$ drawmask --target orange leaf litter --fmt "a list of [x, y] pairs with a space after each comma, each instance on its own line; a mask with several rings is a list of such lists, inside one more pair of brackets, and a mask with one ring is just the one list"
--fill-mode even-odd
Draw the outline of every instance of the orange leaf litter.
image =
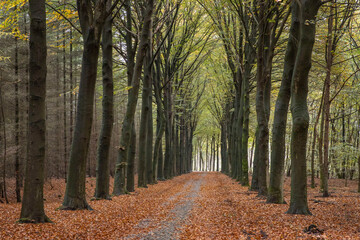
[[[0, 204], [0, 239], [125, 239], [132, 235], [132, 239], [162, 227], [162, 221], [172, 215], [171, 210], [181, 201], [186, 201], [186, 197], [192, 189], [187, 183], [197, 180], [202, 179], [200, 190], [194, 200], [194, 204], [183, 226], [177, 226], [177, 239], [346, 239], [360, 239], [360, 194], [356, 192], [357, 181], [349, 181], [348, 187], [344, 187], [344, 180], [330, 180], [329, 184], [331, 197], [327, 198], [322, 198], [318, 188], [314, 189], [308, 188], [309, 207], [313, 216], [290, 215], [285, 213], [288, 208], [288, 204], [266, 204], [266, 199], [257, 197], [257, 193], [250, 191], [225, 175], [218, 173], [192, 173], [176, 177], [171, 180], [152, 185], [147, 188], [137, 188], [135, 193], [111, 198], [113, 200], [88, 201], [95, 211], [64, 211], [56, 210], [61, 204], [65, 187], [64, 180], [56, 179], [48, 180], [45, 185], [45, 211], [54, 224], [16, 224], [20, 214], [21, 204], [16, 203], [6, 204]], [[305, 234], [304, 229], [312, 224], [324, 231], [323, 234]], [[89, 200], [93, 194], [95, 185], [95, 179], [87, 179], [87, 195]], [[289, 204], [290, 198], [290, 179], [285, 180], [285, 200]], [[13, 192], [10, 180], [8, 193]], [[10, 202], [14, 202], [14, 196], [10, 194]], [[149, 222], [141, 227], [141, 222]]]

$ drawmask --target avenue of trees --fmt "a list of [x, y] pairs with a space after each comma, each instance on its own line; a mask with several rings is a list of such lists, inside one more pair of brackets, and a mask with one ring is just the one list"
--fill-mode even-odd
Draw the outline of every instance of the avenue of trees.
[[[67, 182], [60, 210], [92, 209], [86, 198], [86, 177], [97, 177], [93, 200], [108, 199], [135, 191], [135, 177], [140, 188], [193, 171], [220, 171], [267, 198], [268, 203], [284, 204], [283, 185], [285, 175], [291, 177], [291, 198], [287, 214], [311, 214], [307, 204], [308, 176], [311, 180], [310, 187], [315, 187], [315, 178], [320, 178], [320, 189], [324, 197], [330, 196], [328, 178], [354, 179], [358, 176], [360, 192], [360, 148], [359, 55], [359, 0], [217, 0], [213, 1], [169, 0], [94, 0], [60, 1], [28, 0], [4, 0], [0, 4], [0, 155], [1, 162], [0, 201], [7, 202], [9, 179], [15, 179], [14, 186], [17, 202], [22, 202], [20, 222], [50, 222], [44, 210], [43, 183], [57, 177]], [[110, 193], [110, 181], [113, 187]]]

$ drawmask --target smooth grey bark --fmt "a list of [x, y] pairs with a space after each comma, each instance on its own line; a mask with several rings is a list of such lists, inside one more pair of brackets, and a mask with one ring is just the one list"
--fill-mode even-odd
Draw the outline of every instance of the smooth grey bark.
[[250, 112], [250, 82], [251, 74], [256, 58], [256, 52], [254, 48], [256, 41], [256, 25], [253, 19], [249, 18], [245, 11], [245, 19], [248, 23], [247, 28], [250, 32], [245, 43], [244, 48], [245, 59], [246, 59], [244, 66], [244, 75], [242, 85], [243, 110], [243, 121], [241, 151], [242, 177], [240, 182], [244, 186], [249, 186], [249, 178], [248, 174], [249, 170], [248, 161], [248, 147]]
[[[154, 184], [153, 157], [153, 137], [154, 133], [153, 126], [153, 117], [152, 110], [153, 112], [152, 105], [152, 97], [153, 95], [151, 90], [148, 103], [149, 101], [149, 111], [147, 119], [147, 139], [146, 148], [147, 146], [146, 155], [146, 171], [147, 183], [150, 184]], [[151, 89], [151, 85], [150, 84], [150, 89]]]
[[[233, 104], [233, 108], [234, 110], [231, 115], [231, 132], [230, 134], [231, 138], [230, 145], [229, 149], [231, 154], [230, 153], [231, 167], [230, 176], [234, 179], [236, 179], [238, 169], [237, 167], [238, 157], [237, 159], [238, 149], [238, 141], [237, 137], [238, 129], [237, 131], [238, 125], [238, 115], [239, 117], [238, 111], [239, 113], [240, 98], [239, 94], [240, 90], [235, 90], [235, 98]], [[234, 79], [235, 84], [236, 83], [236, 79]], [[236, 77], [237, 76], [233, 77], [236, 78]]]
[[5, 117], [3, 99], [2, 90], [0, 87], [0, 126], [2, 126], [0, 137], [0, 144], [2, 144], [2, 146], [0, 150], [0, 153], [3, 159], [2, 180], [4, 180], [0, 183], [0, 187], [1, 197], [5, 199], [5, 201], [7, 204], [9, 203], [7, 195], [7, 191], [6, 174], [7, 151], [7, 145], [6, 128]]
[[82, 65], [77, 108], [75, 128], [71, 149], [66, 189], [63, 203], [60, 209], [65, 210], [91, 209], [86, 200], [85, 192], [86, 170], [86, 162], [88, 155], [93, 116], [94, 100], [95, 87], [96, 81], [100, 41], [102, 30], [105, 20], [109, 13], [106, 9], [106, 4], [107, 0], [99, 0], [95, 4], [88, 0], [78, 0], [77, 4], [80, 22], [83, 38], [83, 46]]
[[153, 175], [155, 176], [155, 181], [159, 179], [160, 180], [164, 180], [164, 167], [162, 155], [162, 141], [165, 129], [165, 123], [163, 105], [161, 97], [161, 89], [160, 91], [161, 86], [160, 82], [161, 80], [160, 57], [157, 57], [156, 61], [155, 59], [156, 72], [153, 83], [154, 87], [154, 93], [156, 102], [157, 110], [157, 124], [156, 137], [154, 145], [154, 157], [153, 163], [154, 169], [154, 173], [156, 172], [158, 173]]
[[284, 171], [285, 151], [285, 140], [286, 134], [287, 116], [291, 94], [291, 80], [295, 63], [297, 50], [298, 49], [299, 27], [300, 15], [299, 8], [296, 2], [292, 2], [292, 19], [284, 62], [284, 67], [281, 84], [275, 107], [273, 128], [272, 131], [271, 160], [270, 181], [267, 202], [280, 204], [284, 203], [283, 192]]
[[291, 105], [292, 121], [291, 158], [291, 195], [290, 206], [287, 213], [292, 214], [311, 214], [307, 204], [307, 186], [306, 163], [306, 147], [309, 122], [309, 117], [307, 104], [308, 86], [308, 76], [311, 66], [311, 61], [312, 51], [315, 40], [316, 15], [321, 4], [321, 0], [302, 0], [299, 1], [301, 12], [299, 46], [297, 53], [291, 86]]
[[216, 146], [216, 161], [217, 159], [216, 166], [216, 171], [219, 172], [220, 170], [220, 143], [218, 142]]
[[[129, 192], [134, 192], [135, 190], [135, 164], [136, 150], [136, 146], [137, 142], [136, 135], [135, 122], [134, 121], [131, 127], [130, 145], [127, 154], [128, 159], [127, 160], [126, 180], [126, 191]], [[124, 179], [121, 181], [125, 181]]]
[[70, 67], [69, 71], [70, 89], [71, 89], [70, 96], [70, 115], [69, 129], [69, 137], [70, 143], [72, 142], [73, 138], [73, 134], [74, 116], [74, 95], [75, 95], [73, 91], [74, 91], [74, 86], [73, 67], [73, 40], [72, 42], [73, 36], [72, 28], [70, 28], [70, 36], [69, 53], [69, 57]]
[[164, 110], [166, 115], [165, 120], [165, 146], [164, 167], [164, 179], [168, 179], [172, 178], [172, 170], [171, 170], [173, 163], [173, 145], [172, 138], [173, 140], [172, 121], [173, 117], [172, 110], [172, 106], [171, 101], [172, 103], [171, 90], [171, 82], [168, 82], [165, 87], [164, 92]]
[[228, 174], [228, 170], [227, 165], [228, 167], [227, 158], [227, 134], [226, 127], [224, 121], [225, 120], [222, 120], [220, 125], [221, 131], [221, 172], [225, 174]]
[[249, 170], [248, 163], [248, 149], [249, 127], [250, 105], [249, 93], [250, 95], [249, 79], [250, 81], [249, 77], [246, 77], [243, 82], [244, 102], [243, 111], [244, 111], [242, 135], [241, 150], [242, 151], [241, 156], [242, 174], [242, 178], [241, 176], [240, 182], [242, 185], [247, 186], [249, 185], [248, 170]]
[[238, 81], [239, 87], [238, 92], [239, 90], [238, 96], [239, 94], [239, 103], [236, 127], [237, 130], [236, 135], [236, 153], [235, 157], [236, 161], [236, 175], [235, 177], [237, 181], [241, 182], [242, 178], [243, 169], [242, 168], [242, 140], [244, 117], [244, 92], [243, 87], [244, 81], [243, 76], [240, 72], [240, 70], [238, 70], [239, 77]]
[[[151, 126], [149, 126], [150, 110], [150, 105], [152, 105], [151, 97], [152, 95], [152, 65], [151, 61], [152, 57], [151, 51], [152, 27], [149, 33], [148, 46], [145, 59], [144, 68], [143, 88], [142, 95], [142, 102], [141, 115], [139, 137], [139, 150], [138, 173], [138, 187], [147, 187], [148, 178], [153, 176], [147, 176], [148, 170], [152, 170], [152, 163], [151, 165], [152, 157], [152, 133], [149, 136], [149, 127], [151, 131], [152, 131], [152, 117], [151, 120]], [[147, 161], [150, 157], [150, 163]]]
[[[68, 149], [67, 126], [67, 106], [66, 91], [67, 93], [66, 84], [66, 42], [65, 29], [63, 29], [62, 34], [63, 40], [62, 45], [63, 51], [62, 49], [63, 60], [62, 58], [63, 82], [62, 96], [63, 98], [63, 157], [64, 161], [67, 162], [68, 154]], [[66, 162], [65, 164], [66, 165], [67, 163]]]
[[29, 0], [30, 22], [30, 38], [29, 43], [30, 47], [29, 74], [29, 119], [28, 152], [26, 165], [24, 191], [20, 217], [20, 222], [27, 223], [37, 223], [50, 222], [50, 219], [45, 215], [44, 206], [43, 190], [44, 180], [45, 147], [46, 125], [45, 103], [46, 97], [46, 79], [47, 73], [46, 60], [47, 56], [46, 33], [46, 19], [45, 0]]
[[[102, 66], [103, 84], [102, 113], [102, 123], [97, 154], [96, 185], [94, 197], [97, 199], [109, 199], [110, 164], [109, 155], [112, 133], [114, 118], [113, 110], [114, 100], [113, 69], [113, 62], [112, 58], [113, 53], [112, 22], [112, 17], [110, 14], [106, 20], [104, 26], [102, 36], [102, 58], [103, 62]], [[107, 2], [107, 7], [110, 8], [112, 0]]]
[[259, 131], [257, 127], [255, 134], [255, 141], [254, 139], [255, 145], [253, 164], [253, 171], [251, 183], [250, 189], [254, 191], [256, 191], [259, 189], [258, 178], [258, 154], [259, 150], [258, 145], [258, 137]]
[[147, 187], [146, 174], [146, 160], [147, 140], [147, 131], [148, 123], [147, 119], [149, 110], [148, 99], [149, 101], [148, 94], [149, 88], [148, 83], [148, 79], [144, 79], [149, 76], [144, 76], [142, 96], [142, 102], [140, 126], [139, 135], [139, 140], [138, 147], [139, 145], [138, 167], [138, 187]]
[[15, 177], [16, 181], [15, 188], [16, 196], [16, 200], [18, 203], [21, 202], [21, 196], [20, 192], [21, 184], [20, 161], [19, 142], [20, 129], [19, 112], [19, 84], [18, 84], [20, 80], [19, 77], [19, 67], [18, 50], [19, 52], [18, 45], [18, 38], [16, 35], [15, 40], [15, 62], [14, 64], [15, 82], [14, 86], [15, 90], [15, 144], [16, 148], [15, 159]]
[[120, 142], [120, 146], [118, 152], [118, 156], [116, 164], [113, 195], [118, 195], [122, 194], [126, 192], [125, 182], [121, 180], [123, 180], [125, 175], [125, 167], [127, 163], [128, 151], [130, 145], [131, 135], [131, 130], [133, 125], [136, 108], [137, 103], [140, 84], [140, 78], [142, 73], [142, 69], [147, 49], [149, 44], [148, 40], [151, 35], [150, 33], [151, 31], [152, 18], [154, 5], [154, 0], [148, 0], [146, 6], [144, 17], [144, 23], [141, 32], [139, 47], [136, 56], [136, 61], [133, 74], [131, 88], [129, 92], [127, 107], [125, 117], [123, 121], [122, 132]]
[[[158, 166], [157, 170], [158, 174], [157, 179], [160, 180], [165, 180], [164, 175], [164, 162], [163, 149], [162, 138], [158, 148]], [[163, 127], [164, 129], [164, 126]]]
[[[126, 16], [126, 24], [127, 28], [126, 37], [127, 67], [128, 86], [131, 87], [131, 84], [134, 70], [135, 62], [135, 55], [136, 51], [133, 45], [132, 30], [132, 15], [131, 6], [132, 0], [126, 0], [125, 4]], [[126, 190], [129, 192], [135, 192], [135, 167], [136, 145], [136, 137], [135, 124], [134, 122], [131, 128], [130, 145], [127, 151], [127, 156], [128, 156], [126, 169]], [[122, 178], [124, 183], [125, 180], [125, 176], [123, 176]], [[129, 95], [128, 100], [129, 102]]]
[[153, 168], [153, 134], [154, 136], [153, 129], [153, 110], [152, 106], [153, 100], [153, 75], [154, 77], [153, 70], [153, 64], [152, 57], [153, 59], [152, 46], [152, 39], [153, 37], [152, 32], [152, 28], [151, 30], [151, 34], [149, 40], [149, 45], [146, 64], [148, 79], [145, 80], [149, 81], [147, 83], [148, 87], [147, 94], [148, 101], [147, 99], [148, 110], [146, 128], [147, 132], [146, 151], [145, 162], [146, 160], [146, 180], [147, 184], [153, 184], [153, 173], [154, 175]]
[[258, 127], [257, 151], [258, 155], [257, 162], [258, 171], [257, 175], [258, 181], [258, 191], [259, 195], [267, 196], [267, 176], [269, 148], [269, 129], [268, 125], [269, 117], [269, 101], [270, 101], [268, 92], [271, 85], [267, 70], [269, 68], [268, 63], [270, 40], [269, 36], [271, 30], [268, 18], [269, 4], [263, 0], [259, 2], [258, 24], [259, 36], [257, 46], [257, 75], [256, 108]]

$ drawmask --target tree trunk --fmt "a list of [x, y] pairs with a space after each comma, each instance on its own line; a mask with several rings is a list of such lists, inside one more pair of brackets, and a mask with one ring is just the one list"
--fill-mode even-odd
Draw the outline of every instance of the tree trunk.
[[156, 72], [153, 84], [154, 86], [154, 92], [157, 108], [157, 132], [154, 147], [154, 158], [153, 163], [155, 167], [154, 168], [154, 173], [157, 172], [155, 180], [159, 179], [160, 180], [164, 180], [164, 167], [162, 155], [162, 141], [165, 129], [165, 123], [162, 99], [161, 98], [161, 89], [160, 91], [161, 86], [160, 83], [161, 79], [160, 58], [159, 56], [155, 62], [156, 66]]
[[242, 155], [241, 153], [242, 158], [241, 162], [242, 166], [242, 173], [241, 184], [244, 186], [249, 186], [249, 181], [248, 172], [249, 168], [248, 163], [248, 148], [249, 128], [249, 119], [250, 111], [249, 90], [250, 92], [249, 85], [249, 78], [245, 77], [244, 82], [244, 87], [243, 85], [244, 91], [244, 119], [243, 123], [242, 144]]
[[70, 121], [69, 126], [70, 128], [69, 133], [70, 143], [72, 143], [73, 138], [73, 134], [74, 116], [74, 97], [75, 93], [74, 88], [73, 67], [73, 40], [72, 42], [73, 35], [72, 28], [70, 28], [70, 39], [69, 54], [70, 68], [69, 72], [70, 88]]
[[[135, 123], [133, 121], [131, 128], [130, 145], [127, 154], [128, 158], [127, 163], [126, 178], [126, 190], [129, 192], [134, 192], [135, 190], [135, 167], [136, 147], [136, 142], [137, 144], [136, 134]], [[124, 182], [125, 180], [124, 181], [125, 176], [124, 175], [122, 182]]]
[[227, 133], [225, 124], [223, 119], [220, 126], [221, 130], [221, 172], [225, 174], [228, 174], [228, 170], [227, 165], [228, 165], [227, 160], [227, 138], [226, 133]]
[[[128, 86], [131, 87], [135, 63], [135, 47], [133, 47], [132, 31], [132, 17], [131, 4], [131, 0], [126, 0], [125, 4], [126, 14], [126, 18], [127, 18], [126, 22], [127, 28], [126, 37], [127, 65], [127, 70]], [[126, 190], [130, 192], [135, 192], [135, 167], [136, 145], [136, 134], [134, 121], [131, 127], [130, 140], [130, 145], [127, 151], [127, 155], [128, 159], [127, 158], [126, 175]], [[125, 180], [125, 176], [124, 176], [121, 178], [123, 183]], [[128, 95], [128, 102], [130, 97]]]
[[[146, 171], [147, 183], [150, 184], [154, 184], [154, 180], [153, 155], [153, 139], [154, 135], [153, 131], [153, 114], [152, 101], [153, 103], [152, 96], [153, 98], [152, 89], [152, 81], [151, 79], [150, 88], [150, 93], [148, 102], [149, 108], [149, 112], [147, 118], [147, 139], [146, 148], [147, 146], [146, 155]], [[152, 66], [148, 66], [151, 67], [152, 69]]]
[[98, 14], [92, 16], [91, 2], [78, 0], [78, 7], [79, 17], [84, 41], [83, 46], [82, 65], [80, 82], [74, 136], [71, 148], [69, 166], [69, 170], [64, 200], [61, 209], [66, 210], [87, 209], [91, 209], [86, 200], [85, 190], [86, 174], [86, 162], [88, 155], [93, 118], [94, 98], [97, 73], [98, 60], [101, 34], [107, 13], [105, 3], [96, 4], [95, 10]]
[[326, 76], [324, 84], [324, 103], [323, 107], [324, 127], [324, 132], [323, 163], [321, 167], [322, 175], [322, 185], [323, 197], [329, 197], [328, 182], [328, 176], [329, 172], [328, 168], [329, 156], [329, 140], [330, 108], [330, 90], [331, 72], [333, 63], [333, 59], [336, 48], [336, 44], [333, 40], [334, 36], [333, 30], [334, 20], [334, 14], [333, 7], [331, 4], [330, 9], [330, 13], [328, 19], [328, 29], [326, 47]]
[[257, 141], [258, 157], [257, 161], [258, 165], [258, 177], [259, 195], [267, 196], [267, 179], [268, 173], [269, 151], [269, 128], [268, 126], [270, 107], [271, 71], [269, 71], [271, 63], [269, 60], [271, 54], [270, 49], [270, 34], [271, 30], [268, 13], [269, 9], [268, 3], [263, 0], [259, 2], [259, 37], [257, 47], [257, 81], [256, 104], [256, 108], [258, 127], [258, 137]]
[[131, 126], [133, 126], [140, 84], [140, 79], [144, 60], [148, 46], [148, 40], [150, 36], [151, 29], [154, 0], [148, 0], [144, 17], [144, 22], [141, 34], [139, 46], [136, 57], [136, 63], [134, 67], [134, 73], [133, 73], [131, 89], [130, 88], [129, 93], [127, 107], [125, 118], [123, 122], [122, 132], [120, 141], [120, 145], [117, 158], [115, 175], [114, 184], [114, 189], [113, 194], [118, 195], [122, 194], [126, 192], [124, 178], [121, 176], [125, 175], [125, 166], [127, 163], [127, 152], [129, 148], [131, 139]]
[[0, 86], [0, 109], [1, 113], [0, 118], [0, 123], [2, 134], [0, 134], [0, 145], [2, 141], [3, 148], [1, 150], [0, 148], [0, 152], [2, 151], [3, 162], [2, 177], [3, 180], [1, 189], [1, 197], [5, 198], [5, 202], [8, 203], [9, 203], [7, 195], [6, 173], [6, 169], [7, 151], [7, 143], [6, 130], [6, 126], [4, 110], [4, 109], [2, 90]]
[[[152, 129], [152, 116], [150, 121], [150, 112], [152, 104], [152, 65], [151, 61], [152, 57], [151, 51], [152, 52], [151, 42], [152, 36], [152, 27], [150, 30], [148, 41], [148, 47], [145, 60], [144, 67], [143, 89], [142, 96], [142, 104], [141, 117], [139, 137], [139, 146], [142, 146], [139, 148], [138, 181], [138, 187], [147, 187], [148, 180], [153, 181], [148, 178], [152, 177], [152, 163], [151, 165], [152, 157], [152, 136], [153, 138]], [[150, 169], [151, 176], [146, 175]], [[150, 163], [148, 161], [150, 157]]]
[[259, 189], [258, 176], [258, 154], [259, 150], [258, 143], [258, 137], [259, 131], [257, 127], [255, 134], [255, 138], [254, 142], [255, 148], [254, 152], [253, 165], [253, 169], [251, 185], [250, 189], [254, 191], [256, 191]]
[[15, 144], [16, 148], [15, 159], [15, 175], [16, 183], [15, 187], [16, 197], [18, 203], [21, 202], [21, 196], [20, 191], [21, 183], [20, 162], [20, 151], [19, 138], [20, 130], [19, 125], [20, 127], [19, 116], [19, 85], [18, 85], [20, 80], [18, 71], [19, 67], [18, 60], [18, 38], [16, 35], [15, 40], [15, 67], [14, 65], [15, 71]]
[[46, 116], [45, 112], [46, 86], [46, 77], [47, 73], [46, 60], [47, 53], [46, 38], [46, 21], [45, 0], [29, 0], [30, 20], [30, 39], [29, 43], [30, 47], [30, 81], [30, 85], [29, 92], [30, 96], [29, 107], [29, 125], [28, 148], [28, 156], [26, 166], [24, 190], [23, 199], [20, 217], [20, 222], [29, 223], [35, 223], [50, 222], [49, 218], [45, 215], [43, 194], [44, 176], [45, 148], [46, 124], [45, 120]]
[[173, 152], [172, 135], [172, 112], [171, 105], [172, 107], [171, 100], [171, 82], [167, 82], [167, 83], [164, 89], [164, 103], [165, 107], [164, 110], [166, 115], [165, 120], [165, 148], [164, 169], [164, 177], [165, 179], [169, 179], [172, 177], [171, 172], [171, 168], [173, 163], [172, 150]]
[[280, 204], [284, 203], [283, 192], [284, 169], [285, 153], [285, 140], [286, 134], [287, 116], [291, 92], [291, 80], [295, 63], [297, 48], [297, 44], [299, 36], [299, 10], [297, 2], [292, 2], [292, 18], [287, 48], [285, 56], [282, 80], [276, 103], [274, 117], [274, 121], [272, 133], [271, 166], [269, 191], [267, 201], [267, 202]]
[[298, 2], [301, 4], [300, 37], [298, 52], [297, 53], [291, 87], [291, 108], [293, 124], [292, 126], [291, 155], [291, 197], [289, 210], [286, 212], [292, 214], [311, 214], [307, 204], [307, 185], [306, 162], [306, 148], [309, 119], [307, 103], [308, 87], [308, 76], [311, 66], [311, 59], [312, 51], [315, 40], [315, 21], [316, 15], [321, 4], [321, 0], [302, 0]]
[[[112, 17], [113, 16], [109, 15], [106, 20], [104, 26], [102, 36], [102, 48], [103, 58], [102, 72], [103, 78], [102, 119], [102, 126], [100, 135], [97, 155], [96, 186], [94, 198], [99, 199], [110, 199], [109, 192], [110, 168], [109, 155], [112, 133], [114, 119], [113, 112], [113, 98], [114, 100], [113, 91], [114, 88], [113, 83], [113, 73], [112, 50], [113, 46], [112, 33]], [[112, 0], [107, 2], [107, 7], [110, 8]]]

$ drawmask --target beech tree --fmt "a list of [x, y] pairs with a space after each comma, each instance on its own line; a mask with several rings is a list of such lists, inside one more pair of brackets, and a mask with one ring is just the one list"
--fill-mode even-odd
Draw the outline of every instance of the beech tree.
[[28, 155], [26, 163], [25, 179], [24, 192], [20, 217], [20, 222], [25, 223], [37, 223], [50, 222], [50, 219], [45, 215], [43, 191], [44, 179], [45, 147], [45, 134], [46, 130], [45, 119], [46, 80], [47, 70], [46, 63], [47, 55], [46, 32], [46, 21], [45, 0], [29, 0], [30, 26], [30, 37], [29, 44], [30, 48], [29, 71], [29, 125], [28, 148]]
[[293, 1], [291, 6], [292, 10], [292, 18], [286, 52], [284, 62], [284, 67], [281, 84], [276, 102], [274, 116], [274, 122], [272, 131], [271, 160], [270, 183], [267, 201], [273, 203], [284, 203], [283, 192], [285, 149], [285, 143], [287, 120], [287, 116], [291, 92], [291, 82], [298, 46], [297, 44], [299, 35], [299, 5]]
[[91, 132], [93, 113], [95, 84], [96, 82], [98, 60], [101, 36], [106, 18], [108, 17], [119, 1], [116, 0], [112, 6], [107, 9], [107, 0], [100, 0], [95, 2], [88, 0], [79, 0], [77, 4], [78, 11], [82, 34], [84, 39], [83, 48], [82, 66], [80, 83], [77, 110], [77, 114], [73, 139], [70, 156], [69, 171], [64, 199], [61, 209], [65, 210], [86, 209], [91, 209], [86, 200], [85, 195], [86, 167], [86, 161], [88, 153]]
[[[110, 145], [112, 136], [112, 132], [114, 119], [113, 112], [114, 99], [113, 68], [113, 59], [112, 23], [112, 18], [111, 13], [105, 21], [102, 36], [102, 55], [103, 63], [102, 67], [103, 81], [103, 103], [102, 126], [99, 143], [97, 157], [97, 178], [95, 194], [95, 198], [100, 199], [108, 199], [109, 197], [110, 166], [109, 157]], [[111, 1], [107, 1], [107, 7], [109, 11], [111, 6]]]
[[300, 10], [300, 22], [299, 27], [300, 29], [299, 42], [291, 85], [291, 104], [292, 122], [291, 155], [291, 197], [289, 210], [286, 212], [292, 214], [311, 214], [307, 204], [307, 186], [306, 163], [306, 151], [307, 137], [309, 122], [309, 118], [307, 102], [308, 90], [308, 76], [311, 66], [311, 59], [313, 47], [315, 40], [316, 15], [322, 3], [320, 0], [302, 0], [298, 2]]
[[149, 46], [149, 42], [150, 34], [152, 26], [152, 21], [154, 4], [154, 0], [148, 0], [146, 6], [144, 14], [143, 24], [140, 37], [138, 50], [136, 54], [136, 62], [134, 66], [134, 71], [132, 76], [131, 87], [129, 90], [129, 96], [127, 106], [126, 114], [123, 123], [119, 149], [118, 152], [118, 157], [116, 163], [116, 168], [114, 180], [114, 187], [113, 194], [118, 195], [123, 194], [127, 192], [125, 183], [125, 179], [126, 175], [125, 171], [127, 163], [128, 154], [128, 150], [130, 146], [131, 140], [131, 130], [133, 125], [136, 107], [138, 99], [138, 95], [140, 86], [140, 78], [142, 73], [142, 69], [147, 49]]

